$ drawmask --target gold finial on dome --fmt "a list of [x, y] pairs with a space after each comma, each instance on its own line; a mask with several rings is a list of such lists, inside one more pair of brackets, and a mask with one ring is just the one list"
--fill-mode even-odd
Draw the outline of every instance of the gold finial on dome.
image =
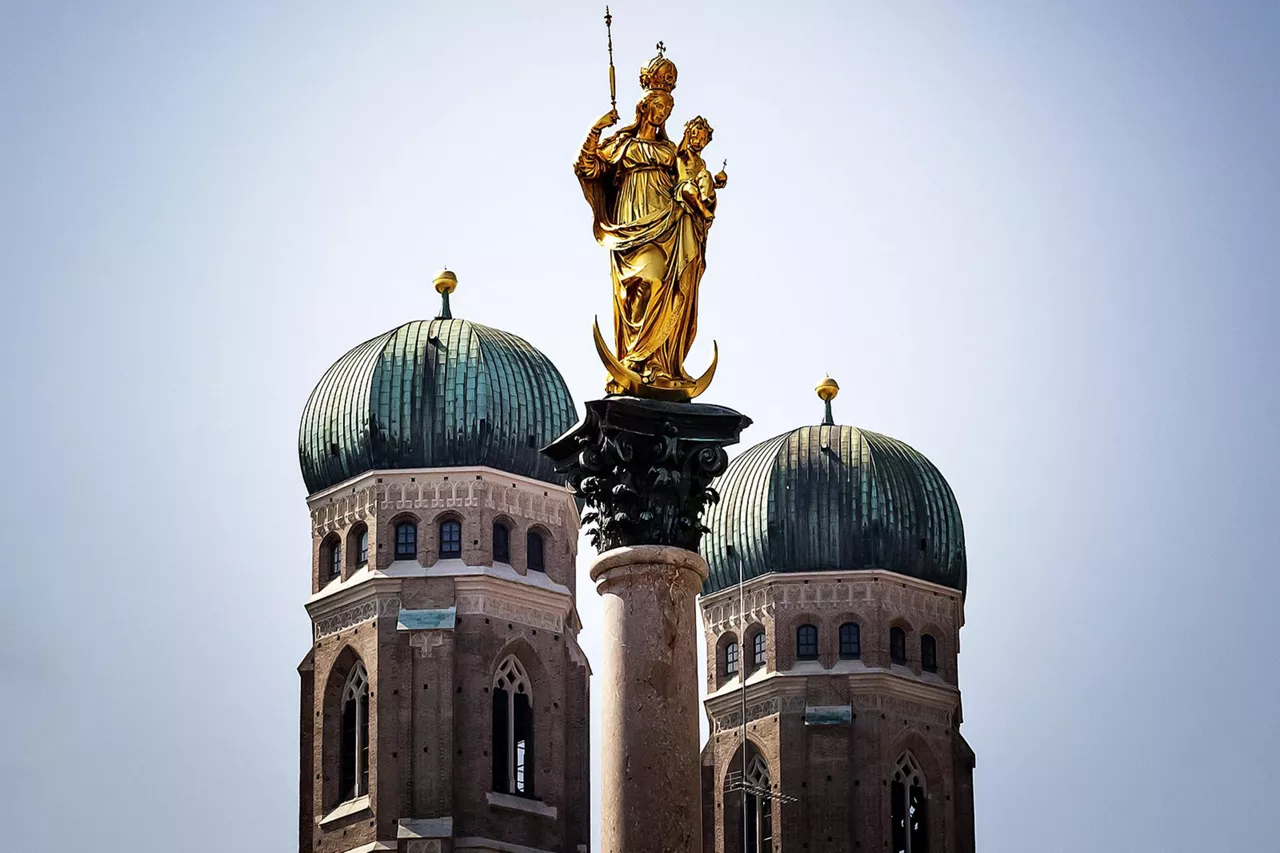
[[831, 401], [839, 394], [839, 386], [837, 382], [828, 375], [814, 387], [819, 398], [825, 403], [825, 416], [822, 424], [829, 426], [834, 425]]
[[658, 54], [641, 69], [640, 76], [640, 84], [643, 89], [651, 91], [660, 91], [670, 93], [676, 86], [678, 71], [676, 65], [664, 56], [665, 46], [662, 41], [657, 43]]
[[452, 319], [449, 296], [457, 288], [457, 275], [446, 267], [441, 270], [434, 278], [434, 284], [436, 291], [442, 295], [442, 307], [437, 319]]
[[442, 294], [448, 294], [453, 292], [457, 286], [457, 277], [455, 273], [444, 267], [434, 278], [434, 284], [436, 291]]

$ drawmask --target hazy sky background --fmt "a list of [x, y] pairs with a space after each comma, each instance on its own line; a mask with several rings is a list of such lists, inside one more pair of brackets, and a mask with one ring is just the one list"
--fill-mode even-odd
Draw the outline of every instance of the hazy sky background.
[[[620, 110], [627, 116], [639, 92], [635, 74], [661, 38], [681, 71], [671, 131], [699, 112], [716, 127], [707, 162], [730, 161], [710, 248], [692, 369], [702, 370], [717, 339], [722, 361], [708, 399], [752, 415], [747, 445], [821, 417], [812, 386], [827, 370], [842, 383], [836, 419], [891, 434], [925, 452], [949, 478], [964, 511], [971, 577], [960, 665], [967, 737], [976, 751], [977, 836], [982, 853], [1276, 851], [1280, 761], [1276, 638], [1280, 374], [1280, 3], [701, 3], [614, 2]], [[609, 107], [601, 3], [17, 2], [0, 0], [0, 280], [4, 287], [3, 527], [8, 559], [0, 610], [0, 805], [6, 849], [213, 853], [296, 849], [298, 680], [294, 669], [308, 648], [309, 525], [296, 453], [296, 426], [312, 384], [351, 345], [438, 308], [430, 277], [445, 262], [460, 275], [455, 314], [525, 335], [559, 365], [579, 403], [601, 392], [589, 323], [609, 311], [606, 262], [569, 165], [589, 124]], [[587, 653], [600, 661], [597, 597], [584, 577], [581, 604]]]

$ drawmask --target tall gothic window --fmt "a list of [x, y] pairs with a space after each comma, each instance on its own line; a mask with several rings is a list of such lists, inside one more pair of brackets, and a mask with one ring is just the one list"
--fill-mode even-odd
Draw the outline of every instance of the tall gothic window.
[[368, 706], [369, 689], [367, 672], [362, 662], [357, 661], [346, 681], [342, 694], [342, 708], [339, 763], [339, 781], [340, 799], [344, 801], [368, 794], [369, 769], [368, 764], [369, 711]]
[[900, 758], [894, 773], [891, 793], [892, 801], [892, 853], [928, 853], [927, 805], [924, 778], [912, 756], [907, 752]]
[[890, 629], [890, 656], [893, 663], [903, 664], [907, 662], [906, 641], [906, 631], [901, 627], [895, 626]]
[[399, 523], [396, 527], [396, 559], [417, 559], [417, 527], [415, 523], [408, 521]]
[[492, 534], [492, 544], [493, 560], [497, 562], [510, 563], [510, 529], [501, 522], [494, 522]]
[[724, 660], [724, 669], [726, 676], [737, 675], [739, 668], [739, 647], [737, 641], [731, 641], [725, 645]]
[[520, 662], [513, 656], [508, 656], [498, 668], [493, 687], [493, 789], [498, 792], [533, 797], [533, 725], [531, 689], [528, 677]]
[[753, 652], [753, 666], [763, 666], [766, 661], [766, 634], [762, 631], [755, 633], [752, 640]]
[[456, 520], [451, 519], [441, 522], [439, 529], [440, 553], [440, 558], [454, 558], [461, 557], [461, 524]]
[[924, 634], [921, 638], [921, 662], [922, 668], [926, 671], [933, 672], [937, 672], [937, 647], [936, 640], [931, 634]]
[[745, 778], [746, 810], [745, 820], [746, 846], [748, 853], [772, 853], [772, 801], [769, 795], [771, 783], [767, 765], [762, 756], [757, 753], [748, 764]]
[[841, 625], [839, 631], [840, 655], [841, 659], [855, 659], [860, 658], [860, 628], [858, 623], [850, 622]]
[[798, 627], [797, 631], [796, 650], [797, 658], [803, 660], [813, 660], [818, 658], [818, 632], [816, 627], [810, 624], [803, 624]]
[[527, 566], [528, 570], [537, 571], [545, 571], [544, 552], [544, 541], [542, 536], [538, 533], [534, 531], [529, 531], [527, 535]]
[[369, 535], [367, 527], [363, 527], [360, 531], [357, 540], [358, 567], [364, 568], [368, 563]]

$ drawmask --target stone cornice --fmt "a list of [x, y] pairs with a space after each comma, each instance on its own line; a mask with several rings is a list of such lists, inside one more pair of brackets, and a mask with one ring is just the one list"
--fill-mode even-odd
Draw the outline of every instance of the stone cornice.
[[577, 507], [568, 488], [484, 467], [387, 470], [370, 472], [308, 498], [314, 535], [320, 536], [375, 517], [379, 512], [392, 513], [403, 510], [434, 511], [453, 509], [481, 508], [553, 527], [578, 528]]
[[572, 597], [567, 594], [526, 585], [513, 583], [507, 580], [486, 575], [463, 575], [455, 578], [455, 594], [457, 613], [461, 615], [476, 614], [502, 619], [558, 633], [565, 633], [566, 620], [573, 611]]
[[[776, 672], [747, 683], [747, 717], [749, 721], [777, 714], [803, 713], [807, 704], [807, 679], [829, 677], [847, 679], [855, 710], [863, 711], [882, 706], [885, 701], [904, 703], [912, 713], [932, 719], [941, 724], [950, 724], [952, 715], [959, 705], [960, 692], [950, 685], [920, 681], [913, 676], [877, 669], [868, 669], [861, 672], [846, 673], [829, 671], [824, 674]], [[714, 730], [730, 729], [741, 725], [742, 689], [723, 689], [705, 698], [704, 707]]]
[[[960, 591], [886, 570], [858, 570], [768, 574], [752, 579], [742, 586], [748, 623], [760, 621], [775, 614], [780, 607], [818, 611], [855, 610], [862, 604], [872, 604], [876, 590], [892, 584], [921, 596], [941, 596], [952, 602], [957, 610], [957, 624], [963, 624], [963, 599]], [[700, 598], [704, 627], [713, 633], [740, 626], [738, 589], [732, 587]]]
[[383, 616], [396, 617], [400, 607], [400, 583], [397, 579], [370, 577], [364, 582], [325, 597], [309, 601], [306, 606], [313, 623], [313, 638], [317, 639], [337, 633], [349, 627]]

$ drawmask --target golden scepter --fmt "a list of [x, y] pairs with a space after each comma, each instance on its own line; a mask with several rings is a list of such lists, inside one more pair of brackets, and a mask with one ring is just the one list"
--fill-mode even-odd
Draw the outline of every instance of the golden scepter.
[[616, 110], [616, 88], [615, 71], [612, 52], [611, 27], [611, 14], [607, 5], [605, 19], [607, 32], [609, 64], [609, 78], [611, 101], [611, 108]]

